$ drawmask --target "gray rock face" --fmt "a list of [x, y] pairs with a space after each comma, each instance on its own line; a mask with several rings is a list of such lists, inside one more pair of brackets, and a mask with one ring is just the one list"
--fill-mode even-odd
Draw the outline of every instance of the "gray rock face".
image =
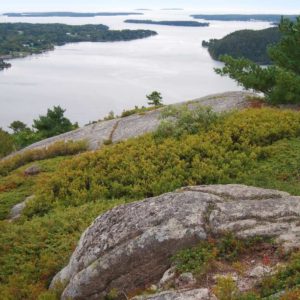
[[34, 198], [34, 196], [29, 196], [22, 202], [18, 204], [14, 205], [10, 212], [9, 220], [11, 221], [18, 220], [16, 219], [20, 218], [22, 211], [25, 209], [27, 202]]
[[[161, 109], [158, 110], [150, 111], [144, 114], [139, 114], [112, 120], [100, 122], [80, 128], [76, 130], [35, 143], [16, 153], [21, 153], [27, 150], [47, 147], [52, 144], [59, 141], [67, 141], [71, 140], [75, 141], [86, 140], [89, 145], [89, 149], [94, 150], [100, 148], [106, 140], [110, 140], [114, 142], [125, 140], [132, 137], [137, 137], [146, 133], [154, 131], [160, 123], [160, 117]], [[214, 111], [219, 112], [242, 108], [247, 106], [247, 96], [253, 96], [253, 94], [248, 92], [228, 92], [226, 93], [212, 95], [193, 100], [189, 105], [190, 109], [192, 109], [198, 104], [205, 106], [210, 106]], [[185, 102], [177, 104], [182, 106]]]
[[184, 273], [180, 274], [180, 276], [176, 279], [175, 284], [176, 284], [176, 288], [181, 289], [186, 288], [190, 288], [195, 285], [197, 281], [196, 280], [192, 273], [191, 273], [187, 272], [189, 273]]
[[210, 293], [208, 289], [194, 289], [196, 290], [178, 291], [168, 291], [153, 295], [143, 296], [132, 298], [132, 300], [213, 300], [217, 299], [215, 297], [210, 295]]
[[240, 237], [265, 236], [274, 237], [286, 247], [296, 247], [300, 245], [300, 197], [294, 197], [284, 192], [262, 189], [240, 185], [215, 185], [206, 186], [187, 187], [176, 192], [117, 207], [98, 217], [82, 236], [76, 249], [72, 256], [68, 265], [53, 279], [52, 288], [57, 283], [62, 282], [66, 284], [62, 299], [103, 299], [110, 290], [117, 289], [125, 294], [157, 282], [170, 266], [170, 257], [178, 251], [195, 245], [212, 234], [220, 235], [227, 231], [232, 232]]
[[41, 172], [41, 168], [39, 166], [35, 165], [28, 167], [24, 172], [25, 175], [28, 176], [33, 176], [39, 174]]

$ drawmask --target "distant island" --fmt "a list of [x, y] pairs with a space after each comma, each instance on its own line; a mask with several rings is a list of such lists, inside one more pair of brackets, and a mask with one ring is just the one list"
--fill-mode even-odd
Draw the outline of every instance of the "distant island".
[[0, 58], [0, 70], [4, 70], [3, 69], [11, 67], [11, 64], [10, 63], [6, 63], [3, 59]]
[[203, 23], [195, 21], [161, 21], [145, 20], [141, 20], [129, 19], [124, 21], [125, 23], [144, 24], [157, 25], [174, 26], [193, 27], [205, 27], [209, 26], [209, 23]]
[[185, 10], [182, 8], [164, 8], [160, 10], [173, 10], [178, 11]]
[[295, 15], [289, 15], [269, 14], [232, 14], [212, 15], [200, 15], [196, 14], [198, 15], [191, 15], [193, 18], [198, 19], [208, 20], [215, 21], [262, 21], [274, 23], [279, 23], [281, 19], [283, 16], [290, 19], [295, 20], [297, 16]]
[[119, 16], [138, 15], [143, 15], [142, 13], [130, 12], [108, 12], [88, 13], [68, 12], [27, 12], [23, 13], [8, 13], [2, 14], [8, 17], [86, 17], [107, 16]]
[[0, 59], [23, 57], [33, 54], [38, 54], [49, 50], [53, 50], [55, 46], [60, 46], [68, 43], [87, 42], [104, 42], [127, 41], [149, 37], [158, 34], [154, 31], [148, 30], [109, 30], [109, 27], [102, 25], [80, 25], [50, 24], [13, 23], [0, 23]]
[[209, 41], [203, 41], [202, 46], [207, 47], [210, 54], [213, 59], [218, 60], [221, 55], [227, 54], [235, 58], [243, 57], [251, 60], [259, 64], [265, 65], [272, 64], [267, 54], [267, 50], [268, 46], [278, 43], [281, 37], [278, 27], [274, 27], [261, 30], [242, 30], [234, 32], [228, 35], [221, 39], [212, 39]]

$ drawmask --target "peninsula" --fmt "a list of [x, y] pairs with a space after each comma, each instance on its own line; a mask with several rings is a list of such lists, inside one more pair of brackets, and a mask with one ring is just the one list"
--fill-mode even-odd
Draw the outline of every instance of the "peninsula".
[[225, 55], [229, 55], [235, 58], [239, 58], [243, 57], [251, 60], [259, 64], [266, 65], [272, 64], [268, 54], [267, 50], [269, 46], [276, 44], [280, 41], [281, 35], [277, 26], [265, 29], [261, 30], [242, 30], [236, 31], [228, 35], [221, 39], [212, 39], [208, 41], [203, 41], [202, 44], [203, 47], [207, 47], [210, 54], [213, 59], [218, 60], [220, 56]]
[[203, 23], [195, 21], [161, 21], [145, 20], [141, 20], [129, 19], [124, 21], [125, 23], [144, 24], [156, 25], [173, 26], [192, 27], [207, 27], [210, 25], [207, 22]]
[[154, 31], [146, 30], [110, 30], [106, 25], [82, 25], [48, 24], [13, 23], [0, 23], [0, 59], [10, 58], [23, 57], [33, 54], [39, 54], [49, 50], [53, 50], [55, 46], [60, 46], [68, 43], [89, 42], [104, 42], [127, 41], [149, 37], [158, 34]]
[[297, 16], [295, 15], [291, 15], [271, 14], [228, 14], [212, 15], [198, 14], [196, 15], [191, 15], [193, 18], [198, 19], [214, 21], [259, 21], [275, 23], [279, 23], [282, 17], [284, 17], [288, 18], [292, 20], [295, 20]]

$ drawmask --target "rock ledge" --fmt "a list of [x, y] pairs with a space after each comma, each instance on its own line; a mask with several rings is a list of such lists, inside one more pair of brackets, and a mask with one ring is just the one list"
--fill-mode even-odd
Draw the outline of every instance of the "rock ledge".
[[[191, 247], [211, 235], [218, 236], [226, 232], [232, 232], [238, 237], [244, 238], [256, 236], [262, 236], [273, 237], [287, 248], [299, 247], [300, 243], [300, 197], [295, 197], [283, 192], [239, 185], [214, 185], [210, 186], [198, 186], [184, 188], [175, 192], [117, 207], [99, 216], [83, 234], [75, 251], [72, 256], [68, 265], [54, 278], [51, 287], [59, 283], [67, 284], [62, 295], [62, 299], [103, 299], [112, 289], [116, 289], [126, 294], [142, 289], [148, 285], [158, 282], [164, 273], [171, 266], [170, 257], [181, 249]], [[169, 297], [164, 299], [178, 299]]]

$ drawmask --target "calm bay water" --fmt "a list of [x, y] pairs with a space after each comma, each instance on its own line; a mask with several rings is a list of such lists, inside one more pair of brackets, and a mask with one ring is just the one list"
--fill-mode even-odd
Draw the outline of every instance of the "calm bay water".
[[[146, 39], [128, 42], [68, 44], [46, 53], [12, 61], [13, 67], [0, 73], [0, 127], [6, 128], [13, 120], [20, 120], [28, 124], [40, 114], [44, 114], [49, 107], [60, 105], [67, 110], [66, 115], [73, 121], [77, 121], [82, 125], [105, 116], [112, 110], [116, 113], [120, 113], [124, 109], [132, 108], [136, 105], [147, 105], [145, 95], [154, 90], [161, 91], [165, 103], [173, 103], [203, 96], [208, 94], [241, 89], [230, 79], [221, 77], [215, 74], [213, 69], [222, 65], [212, 60], [207, 51], [201, 46], [202, 40], [207, 40], [211, 38], [220, 38], [231, 32], [241, 29], [260, 29], [269, 27], [269, 23], [261, 22], [211, 22], [210, 27], [198, 28], [127, 24], [122, 22], [130, 17], [62, 18], [7, 18], [0, 15], [0, 22], [64, 23], [69, 24], [106, 24], [112, 29], [149, 29], [157, 31], [160, 35]], [[182, 11], [145, 12], [145, 16], [133, 16], [133, 18], [164, 20], [190, 20], [190, 12]]]

